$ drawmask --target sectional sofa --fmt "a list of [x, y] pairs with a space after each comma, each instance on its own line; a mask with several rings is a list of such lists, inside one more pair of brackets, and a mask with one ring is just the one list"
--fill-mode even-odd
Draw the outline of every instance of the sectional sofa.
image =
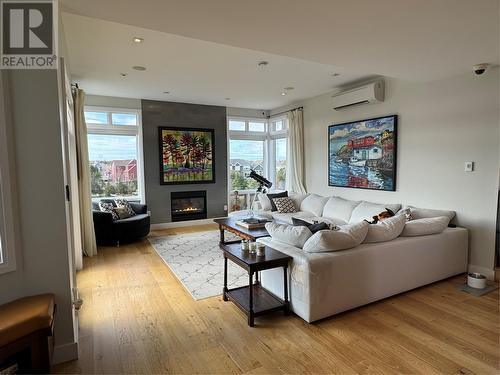
[[[468, 244], [468, 232], [465, 228], [449, 227], [437, 234], [414, 237], [399, 237], [390, 241], [375, 243], [364, 243], [352, 249], [330, 252], [312, 253], [270, 237], [259, 239], [259, 241], [293, 257], [290, 267], [289, 297], [292, 310], [308, 323], [446, 278], [465, 272], [467, 268]], [[258, 215], [275, 219], [276, 221], [291, 223], [291, 218], [295, 217], [310, 221], [317, 220], [339, 225], [358, 222], [377, 214], [387, 207], [397, 213], [402, 205], [384, 204], [362, 201], [353, 201], [337, 197], [326, 197], [311, 194], [290, 196], [300, 211], [292, 214], [282, 214], [271, 211], [265, 196], [258, 197], [261, 205]], [[263, 286], [278, 296], [283, 297], [283, 269], [274, 269], [261, 272], [261, 282]], [[453, 218], [455, 212], [412, 208], [412, 213], [415, 218], [446, 216]]]

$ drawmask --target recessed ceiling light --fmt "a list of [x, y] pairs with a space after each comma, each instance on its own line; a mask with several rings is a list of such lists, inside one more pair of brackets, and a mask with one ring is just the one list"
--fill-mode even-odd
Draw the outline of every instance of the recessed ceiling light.
[[147, 69], [143, 66], [134, 66], [131, 68], [137, 71], [144, 71]]
[[127, 73], [122, 73], [124, 72], [120, 73], [121, 78], [122, 77], [126, 77], [127, 75]]
[[134, 37], [132, 40], [133, 42], [137, 43], [141, 43], [145, 40], [142, 38], [138, 37]]
[[282, 92], [281, 94], [282, 96], [286, 96], [288, 94], [286, 92]]
[[333, 77], [341, 76], [340, 75], [340, 73], [334, 73], [330, 75]]
[[288, 86], [290, 87], [285, 87], [284, 90], [287, 91], [294, 90], [294, 87]]
[[258, 61], [258, 66], [261, 67], [266, 66], [270, 63], [267, 61], [260, 61], [259, 63]]

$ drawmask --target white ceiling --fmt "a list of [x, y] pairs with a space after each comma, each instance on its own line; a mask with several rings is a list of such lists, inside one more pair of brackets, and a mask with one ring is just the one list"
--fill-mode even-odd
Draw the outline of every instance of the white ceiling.
[[[368, 74], [378, 74], [412, 80], [430, 81], [470, 72], [473, 64], [484, 62], [499, 64], [499, 0], [493, 0], [259, 0], [245, 1], [223, 0], [62, 0], [62, 9], [68, 12], [116, 22], [122, 25], [65, 15], [64, 22], [69, 46], [72, 72], [91, 83], [92, 90], [121, 92], [130, 97], [130, 87], [122, 82], [120, 86], [110, 78], [111, 68], [124, 68], [139, 64], [147, 65], [148, 69], [138, 80], [137, 95], [157, 98], [154, 90], [169, 90], [161, 85], [175, 84], [181, 98], [219, 104], [215, 96], [233, 96], [236, 102], [225, 105], [264, 108], [268, 108], [291, 101], [289, 96], [270, 102], [275, 91], [289, 85], [296, 86], [296, 98], [318, 94], [329, 90], [338, 83], [321, 74], [341, 69], [326, 66], [331, 65], [344, 68], [342, 78], [357, 79]], [[268, 68], [266, 80], [251, 70], [258, 59], [277, 59]], [[144, 28], [146, 42], [140, 46], [131, 46], [129, 33], [140, 31], [124, 24]], [[160, 31], [174, 35], [153, 33], [152, 30]], [[289, 82], [294, 77], [298, 83]], [[294, 57], [288, 59], [276, 55]], [[199, 40], [218, 43], [203, 43]]]
[[[366, 79], [367, 75], [347, 73], [342, 69], [327, 65], [213, 43], [135, 27], [71, 14], [63, 13], [63, 21], [68, 47], [71, 77], [89, 94], [149, 99], [261, 109], [271, 109], [330, 91], [335, 87], [352, 81]], [[140, 45], [131, 41], [135, 35], [145, 39]], [[148, 70], [140, 72], [131, 68], [137, 65], [145, 66]], [[258, 68], [257, 62], [267, 60], [270, 65]], [[295, 87], [285, 96], [281, 95], [285, 87]], [[332, 77], [332, 73], [340, 73], [340, 77]], [[121, 77], [119, 73], [126, 73], [127, 77]]]

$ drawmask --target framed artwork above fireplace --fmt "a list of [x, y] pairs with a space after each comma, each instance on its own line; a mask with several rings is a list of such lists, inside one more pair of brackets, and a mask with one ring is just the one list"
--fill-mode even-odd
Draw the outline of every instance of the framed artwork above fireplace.
[[215, 183], [215, 138], [214, 129], [187, 128], [171, 127], [160, 127], [159, 132], [160, 154], [160, 183], [164, 185], [211, 183]]

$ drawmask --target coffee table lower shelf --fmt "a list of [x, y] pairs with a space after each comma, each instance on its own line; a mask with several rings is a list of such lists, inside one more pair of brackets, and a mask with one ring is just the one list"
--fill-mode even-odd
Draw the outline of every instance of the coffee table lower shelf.
[[231, 289], [225, 293], [225, 297], [233, 302], [248, 316], [256, 317], [275, 311], [279, 311], [281, 310], [288, 314], [288, 307], [286, 302], [274, 295], [258, 284], [253, 284], [253, 310], [251, 313], [249, 305], [250, 286], [247, 286]]

